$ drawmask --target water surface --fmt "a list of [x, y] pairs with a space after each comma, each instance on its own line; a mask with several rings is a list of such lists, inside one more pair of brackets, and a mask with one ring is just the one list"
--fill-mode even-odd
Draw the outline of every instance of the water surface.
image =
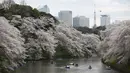
[[[13, 73], [119, 73], [113, 70], [110, 70], [106, 69], [104, 65], [101, 63], [99, 59], [95, 58], [90, 58], [92, 59], [60, 59], [55, 61], [54, 64], [51, 64], [50, 61], [40, 61], [33, 63], [35, 62], [30, 62], [24, 66], [14, 71]], [[67, 69], [64, 67], [70, 63], [73, 62], [77, 64], [79, 64], [79, 66], [77, 67], [74, 66], [70, 66], [70, 69]], [[91, 71], [89, 68], [88, 70], [88, 68], [90, 64], [92, 67]]]

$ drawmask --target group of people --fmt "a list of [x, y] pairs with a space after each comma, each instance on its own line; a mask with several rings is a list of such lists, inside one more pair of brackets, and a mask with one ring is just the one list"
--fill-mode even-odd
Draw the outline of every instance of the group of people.
[[78, 64], [70, 63], [70, 64], [65, 66], [65, 68], [70, 69], [71, 64], [72, 65], [76, 67], [80, 66]]
[[[73, 66], [78, 67], [80, 65], [78, 64], [70, 63], [70, 64], [65, 66], [65, 68], [70, 69], [70, 65], [75, 65]], [[89, 64], [88, 69], [92, 69], [92, 66], [90, 65]]]
[[[80, 66], [79, 65], [79, 64], [70, 63], [70, 64], [65, 66], [65, 68], [70, 69], [71, 64], [72, 65], [76, 67]], [[92, 66], [90, 65], [89, 64], [88, 69], [92, 69]], [[51, 64], [54, 64], [53, 60], [52, 62], [51, 60]]]

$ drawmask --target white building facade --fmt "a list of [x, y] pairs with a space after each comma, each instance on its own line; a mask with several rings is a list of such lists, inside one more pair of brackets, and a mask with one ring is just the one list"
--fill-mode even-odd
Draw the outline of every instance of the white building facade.
[[40, 12], [50, 13], [50, 10], [48, 6], [46, 4], [44, 7], [39, 9]]
[[87, 18], [84, 16], [76, 16], [78, 17], [74, 17], [73, 20], [73, 27], [89, 27], [89, 18]]
[[61, 11], [58, 13], [59, 19], [60, 21], [68, 25], [68, 26], [72, 26], [72, 11]]
[[100, 19], [101, 21], [101, 26], [105, 26], [110, 24], [110, 16], [108, 15], [101, 15]]

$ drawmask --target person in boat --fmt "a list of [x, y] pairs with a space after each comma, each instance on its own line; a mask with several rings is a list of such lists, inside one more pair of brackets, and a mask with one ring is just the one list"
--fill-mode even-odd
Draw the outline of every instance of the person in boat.
[[66, 69], [70, 69], [70, 66], [66, 65], [65, 67]]
[[73, 61], [71, 64], [70, 62], [70, 65], [74, 65]]
[[91, 65], [89, 65], [88, 69], [92, 69]]
[[80, 65], [76, 64], [74, 65], [77, 67]]
[[108, 70], [111, 70], [111, 67], [110, 66], [106, 66], [107, 71]]
[[51, 60], [50, 63], [53, 64], [54, 64], [54, 61]]

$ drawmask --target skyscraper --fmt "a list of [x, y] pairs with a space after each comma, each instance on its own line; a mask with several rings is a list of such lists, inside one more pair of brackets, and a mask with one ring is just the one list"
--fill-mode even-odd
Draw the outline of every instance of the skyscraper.
[[46, 4], [44, 7], [39, 9], [40, 12], [50, 13], [50, 10], [48, 6]]
[[61, 11], [58, 13], [60, 21], [66, 23], [67, 25], [72, 26], [72, 11]]
[[100, 20], [101, 18], [101, 26], [105, 26], [110, 24], [110, 16], [108, 15], [101, 15]]
[[80, 26], [83, 27], [89, 27], [89, 18], [86, 18], [85, 16], [81, 16], [79, 17], [80, 19]]
[[77, 17], [74, 17], [73, 20], [73, 27], [80, 27], [80, 21], [79, 23], [80, 19], [77, 15]]
[[84, 16], [80, 16], [78, 17], [74, 17], [73, 20], [73, 27], [89, 27], [89, 18], [87, 18]]

